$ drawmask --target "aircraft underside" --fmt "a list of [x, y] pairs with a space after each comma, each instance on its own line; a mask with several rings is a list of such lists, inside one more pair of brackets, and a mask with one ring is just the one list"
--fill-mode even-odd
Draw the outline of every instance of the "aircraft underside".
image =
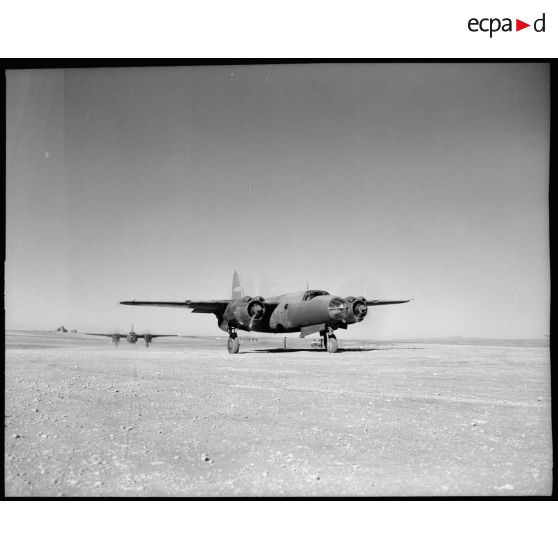
[[233, 320], [227, 322], [217, 315], [220, 329], [229, 333], [229, 338], [227, 346], [229, 353], [238, 353], [240, 344], [237, 331], [279, 334], [294, 333], [300, 333], [302, 338], [313, 333], [319, 333], [323, 340], [323, 348], [329, 352], [336, 352], [338, 349], [338, 344], [334, 331], [340, 327], [346, 329], [346, 324], [330, 323], [315, 324], [305, 327], [285, 327], [279, 324], [279, 327], [272, 328], [268, 323], [270, 322], [254, 324], [250, 327], [239, 323]]

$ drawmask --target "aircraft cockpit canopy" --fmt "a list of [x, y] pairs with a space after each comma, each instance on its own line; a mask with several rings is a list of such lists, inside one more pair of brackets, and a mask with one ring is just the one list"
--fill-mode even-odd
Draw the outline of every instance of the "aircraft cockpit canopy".
[[304, 301], [308, 301], [312, 299], [317, 296], [329, 295], [330, 294], [326, 291], [320, 290], [308, 290], [310, 291], [306, 291], [302, 299]]

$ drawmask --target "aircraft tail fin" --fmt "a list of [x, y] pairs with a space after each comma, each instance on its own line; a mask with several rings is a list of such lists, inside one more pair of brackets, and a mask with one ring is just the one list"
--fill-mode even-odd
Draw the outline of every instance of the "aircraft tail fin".
[[240, 279], [239, 272], [235, 270], [233, 275], [232, 292], [232, 299], [239, 299], [243, 297], [244, 295], [244, 290], [241, 283]]

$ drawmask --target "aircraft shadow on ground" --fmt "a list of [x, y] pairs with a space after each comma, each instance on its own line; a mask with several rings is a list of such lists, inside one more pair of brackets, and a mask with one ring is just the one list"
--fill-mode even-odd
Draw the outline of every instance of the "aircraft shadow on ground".
[[[242, 351], [240, 352], [253, 353], [257, 352], [272, 353], [281, 353], [302, 352], [323, 353], [327, 353], [326, 349], [300, 348], [285, 349], [283, 348], [274, 348], [270, 349], [255, 349], [251, 351]], [[373, 348], [338, 348], [337, 353], [348, 352], [362, 352], [377, 351], [400, 350], [420, 350], [423, 348], [399, 347]]]

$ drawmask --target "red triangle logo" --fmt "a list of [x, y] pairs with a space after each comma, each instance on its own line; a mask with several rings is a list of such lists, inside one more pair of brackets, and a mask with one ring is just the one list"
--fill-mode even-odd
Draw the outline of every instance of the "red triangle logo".
[[516, 19], [516, 31], [519, 31], [526, 28], [530, 26], [530, 24], [524, 22], [518, 19]]

